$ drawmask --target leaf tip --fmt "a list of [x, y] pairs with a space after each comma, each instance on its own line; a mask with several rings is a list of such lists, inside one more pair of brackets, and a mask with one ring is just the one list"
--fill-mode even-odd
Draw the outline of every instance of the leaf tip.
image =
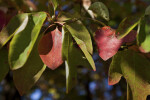
[[120, 79], [113, 79], [113, 78], [109, 76], [108, 81], [108, 85], [113, 85], [117, 84], [120, 80], [121, 78], [120, 76]]
[[95, 71], [96, 71], [96, 67], [95, 69], [92, 70]]

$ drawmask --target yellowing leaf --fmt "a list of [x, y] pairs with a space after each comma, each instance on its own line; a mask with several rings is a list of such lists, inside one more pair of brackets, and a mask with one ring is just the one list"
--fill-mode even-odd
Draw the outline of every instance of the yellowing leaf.
[[147, 58], [142, 55], [137, 53], [137, 52], [129, 50], [124, 50], [126, 51], [121, 51], [116, 54], [113, 58], [112, 62], [109, 69], [109, 84], [112, 85], [113, 85], [119, 82], [122, 76], [126, 79], [128, 86], [128, 92], [130, 92], [132, 93], [128, 93], [127, 100], [146, 100], [147, 96], [150, 95], [150, 76], [149, 70], [150, 72], [150, 62]]

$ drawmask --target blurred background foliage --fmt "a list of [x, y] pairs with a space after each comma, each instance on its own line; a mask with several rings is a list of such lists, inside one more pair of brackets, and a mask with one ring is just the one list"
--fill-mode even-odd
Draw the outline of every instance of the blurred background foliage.
[[[78, 82], [76, 86], [67, 94], [66, 93], [66, 89], [65, 70], [65, 66], [63, 65], [61, 66], [57, 69], [53, 71], [48, 68], [46, 70], [43, 74], [39, 80], [34, 86], [26, 95], [20, 96], [15, 87], [13, 81], [12, 76], [13, 72], [9, 72], [7, 76], [5, 78], [0, 84], [0, 100], [126, 100], [126, 83], [125, 79], [122, 79], [117, 85], [111, 86], [108, 85], [108, 70], [111, 59], [105, 62], [99, 57], [97, 52], [95, 44], [93, 40], [94, 50], [93, 59], [94, 59], [96, 66], [97, 70], [94, 72], [85, 68], [81, 66], [78, 67]], [[121, 20], [127, 16], [139, 13], [139, 14], [144, 13], [146, 7], [150, 4], [150, 0], [58, 0], [59, 2], [59, 6], [56, 11], [55, 14], [59, 17], [56, 20], [60, 21], [68, 18], [70, 12], [73, 16], [78, 16], [82, 18], [84, 18], [84, 16], [89, 17], [93, 17], [87, 9], [91, 3], [98, 1], [100, 1], [104, 3], [108, 8], [110, 13], [110, 20], [111, 21], [107, 22], [101, 19], [97, 19], [102, 21], [108, 25], [114, 28], [117, 28], [119, 23], [121, 22]], [[2, 11], [5, 13], [5, 17], [7, 24], [11, 18], [15, 15], [19, 13], [27, 12], [44, 11], [49, 12], [48, 1], [49, 0], [0, 0], [0, 11]], [[87, 28], [90, 27], [89, 31], [93, 37], [95, 30], [99, 27], [101, 27], [101, 25], [93, 23], [91, 20], [86, 19], [82, 19], [82, 20], [87, 27]], [[51, 22], [45, 22], [44, 27], [48, 26]], [[149, 96], [146, 100], [150, 100]], [[0, 14], [0, 17], [2, 17], [2, 14]]]

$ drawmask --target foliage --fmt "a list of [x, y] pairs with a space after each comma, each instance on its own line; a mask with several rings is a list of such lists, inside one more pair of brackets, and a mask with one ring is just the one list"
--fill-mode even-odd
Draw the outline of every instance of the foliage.
[[[24, 95], [38, 80], [41, 76], [47, 67], [53, 70], [58, 68], [63, 64], [65, 64], [66, 80], [66, 91], [68, 94], [75, 85], [76, 85], [77, 81], [77, 74], [79, 66], [83, 66], [94, 71], [96, 71], [95, 63], [92, 57], [93, 53], [98, 49], [99, 56], [105, 61], [113, 57], [111, 63], [109, 70], [109, 85], [113, 85], [119, 82], [122, 76], [126, 79], [127, 83], [127, 100], [145, 100], [150, 93], [149, 88], [149, 79], [150, 55], [150, 23], [150, 7], [147, 7], [144, 13], [128, 16], [121, 21], [117, 29], [111, 28], [108, 24], [111, 20], [111, 15], [108, 10], [107, 6], [102, 2], [95, 2], [89, 6], [89, 4], [85, 5], [83, 3], [83, 8], [80, 8], [78, 4], [70, 11], [64, 7], [68, 0], [63, 1], [59, 0], [43, 0], [43, 3], [39, 0], [40, 4], [36, 6], [30, 1], [25, 1], [19, 0], [14, 1], [12, 0], [10, 1], [17, 10], [16, 15], [11, 18], [4, 18], [5, 14], [0, 10], [1, 17], [0, 18], [0, 29], [2, 29], [0, 33], [0, 82], [5, 77], [9, 71], [9, 67], [13, 73], [14, 83], [20, 94], [20, 95]], [[4, 5], [8, 3], [7, 1], [3, 1]], [[40, 7], [45, 8], [43, 12]], [[48, 6], [44, 6], [47, 2]], [[7, 20], [11, 20], [7, 23]]]

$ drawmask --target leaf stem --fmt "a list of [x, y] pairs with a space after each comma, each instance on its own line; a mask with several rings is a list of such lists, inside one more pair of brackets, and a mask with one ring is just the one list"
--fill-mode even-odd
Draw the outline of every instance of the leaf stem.
[[50, 25], [44, 30], [42, 34], [43, 34], [51, 27], [55, 25], [56, 24], [52, 24]]
[[52, 18], [49, 13], [45, 12], [47, 14], [48, 18], [50, 18], [51, 21], [52, 19]]

